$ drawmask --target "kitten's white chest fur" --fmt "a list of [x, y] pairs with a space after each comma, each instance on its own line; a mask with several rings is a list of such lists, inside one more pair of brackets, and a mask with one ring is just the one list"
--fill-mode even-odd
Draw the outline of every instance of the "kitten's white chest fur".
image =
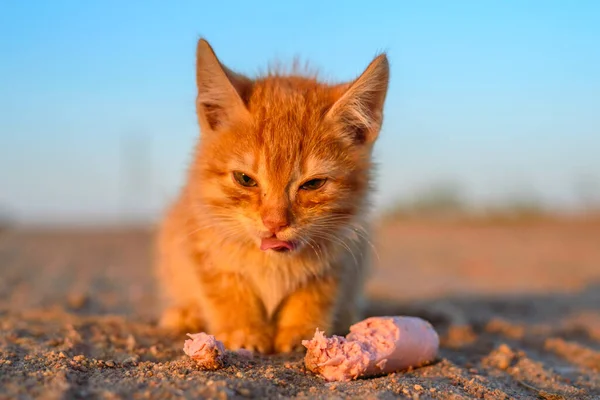
[[326, 266], [318, 264], [316, 261], [307, 261], [290, 257], [272, 257], [266, 256], [262, 264], [248, 270], [247, 277], [254, 287], [257, 295], [262, 301], [268, 316], [271, 317], [281, 303], [291, 293], [301, 286], [314, 275], [314, 271], [323, 270]]

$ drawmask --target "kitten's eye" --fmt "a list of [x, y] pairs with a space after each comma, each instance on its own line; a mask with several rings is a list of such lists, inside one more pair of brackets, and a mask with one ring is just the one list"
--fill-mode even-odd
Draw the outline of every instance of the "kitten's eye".
[[253, 179], [244, 173], [243, 172], [235, 171], [234, 173], [233, 171], [233, 176], [236, 182], [245, 187], [255, 187], [257, 186], [257, 182]]
[[327, 179], [313, 179], [306, 182], [300, 186], [300, 189], [305, 190], [315, 190], [320, 188], [325, 184], [326, 180]]

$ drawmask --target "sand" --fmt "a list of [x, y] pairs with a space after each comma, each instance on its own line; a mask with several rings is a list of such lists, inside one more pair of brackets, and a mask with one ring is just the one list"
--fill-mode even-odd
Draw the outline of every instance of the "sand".
[[402, 314], [419, 316], [431, 321], [440, 335], [440, 358], [431, 366], [358, 381], [328, 383], [304, 369], [302, 354], [249, 358], [231, 355], [225, 368], [214, 371], [199, 371], [182, 350], [186, 336], [162, 331], [155, 327], [153, 284], [149, 269], [151, 258], [151, 232], [141, 229], [7, 230], [0, 233], [0, 399], [143, 398], [224, 398], [499, 399], [600, 399], [600, 224], [569, 222], [547, 222], [525, 225], [405, 222], [389, 224], [379, 229], [375, 243], [378, 253], [377, 268], [368, 286], [370, 315]]

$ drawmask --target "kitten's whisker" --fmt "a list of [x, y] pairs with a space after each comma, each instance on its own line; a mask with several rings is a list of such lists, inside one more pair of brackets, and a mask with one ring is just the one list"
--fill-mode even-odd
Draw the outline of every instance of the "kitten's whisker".
[[358, 265], [358, 260], [355, 255], [354, 252], [345, 241], [339, 238], [334, 235], [327, 232], [319, 232], [312, 234], [315, 236], [325, 240], [329, 240], [330, 241], [338, 244], [344, 247], [350, 254], [353, 258], [356, 265]]
[[359, 225], [354, 225], [351, 227], [346, 227], [344, 228], [349, 229], [355, 233], [367, 243], [370, 247], [377, 258], [378, 261], [380, 261], [380, 257], [377, 249], [370, 239], [369, 235], [364, 227], [363, 227]]
[[313, 246], [313, 241], [309, 239], [306, 239], [302, 237], [300, 237], [299, 240], [303, 243], [311, 247], [316, 256], [318, 261], [322, 261], [321, 255], [317, 244], [317, 247], [316, 248], [314, 244]]
[[[348, 251], [357, 266], [358, 262], [356, 251], [363, 257], [363, 253], [359, 246], [361, 240], [366, 241], [379, 261], [380, 259], [377, 249], [371, 241], [365, 228], [357, 223], [351, 223], [353, 216], [345, 214], [333, 214], [316, 218], [311, 224], [311, 229], [318, 238], [339, 245]], [[244, 232], [235, 216], [247, 218], [244, 214], [236, 210], [223, 206], [207, 204], [195, 207], [197, 211], [202, 211], [197, 220], [201, 226], [189, 233], [190, 236], [199, 231], [220, 227], [219, 231], [221, 242], [230, 240], [238, 233]], [[314, 239], [299, 236], [298, 240], [311, 247], [319, 261], [324, 261], [326, 248], [321, 247]], [[341, 238], [330, 231], [341, 230], [350, 234], [343, 234]]]
[[310, 238], [308, 239], [314, 244], [318, 251], [320, 259], [324, 262], [326, 258], [326, 254], [323, 252], [327, 252], [327, 251], [326, 247], [325, 249], [318, 243], [314, 240]]
[[[342, 227], [346, 230], [352, 233], [356, 233], [356, 236], [352, 237], [344, 235], [350, 242], [359, 252], [362, 258], [364, 255], [362, 251], [360, 246], [359, 248], [361, 238], [369, 243], [369, 239], [365, 237], [365, 233], [355, 231], [355, 230], [349, 227]], [[316, 231], [321, 234], [326, 234], [328, 239], [335, 235], [328, 232], [324, 232], [320, 228]], [[336, 235], [335, 237], [339, 239]]]

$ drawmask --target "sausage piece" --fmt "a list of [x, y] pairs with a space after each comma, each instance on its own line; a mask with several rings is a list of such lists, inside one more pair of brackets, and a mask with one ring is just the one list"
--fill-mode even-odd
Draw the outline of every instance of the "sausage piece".
[[215, 370], [224, 367], [224, 357], [225, 349], [223, 343], [217, 340], [214, 336], [201, 332], [202, 333], [191, 334], [187, 334], [191, 339], [185, 340], [183, 349], [186, 354], [195, 361], [199, 368], [209, 370]]
[[347, 337], [335, 336], [328, 338], [321, 331], [317, 330], [313, 339], [301, 342], [307, 349], [305, 364], [308, 369], [323, 376], [327, 381], [348, 381], [357, 378], [389, 373], [406, 369], [410, 367], [418, 367], [431, 362], [436, 358], [439, 346], [439, 339], [438, 335], [430, 323], [420, 318], [404, 316], [390, 316], [388, 317], [371, 317], [355, 324], [350, 327], [350, 332]]

